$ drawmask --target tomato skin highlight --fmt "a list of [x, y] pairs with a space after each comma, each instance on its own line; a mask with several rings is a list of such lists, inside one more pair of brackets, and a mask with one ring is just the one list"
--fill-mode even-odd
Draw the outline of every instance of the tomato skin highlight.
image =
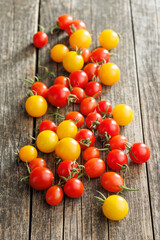
[[57, 128], [56, 124], [52, 121], [48, 120], [45, 120], [41, 122], [39, 126], [39, 131], [41, 132], [45, 130], [50, 130], [54, 132], [56, 132], [56, 128]]
[[83, 71], [82, 70], [78, 70], [73, 72], [69, 75], [70, 82], [72, 87], [76, 87], [85, 88], [88, 82], [88, 78], [87, 74]]
[[30, 174], [29, 179], [29, 183], [31, 187], [35, 189], [40, 191], [49, 188], [54, 180], [54, 176], [52, 172], [47, 168], [42, 167], [38, 167], [34, 169], [33, 169]]
[[[75, 138], [76, 140], [80, 145], [82, 149], [87, 149], [85, 148], [90, 147], [94, 145], [95, 141], [95, 137], [92, 131], [91, 131], [87, 129], [82, 129], [77, 132], [79, 133], [77, 133]], [[87, 147], [84, 142], [84, 145], [82, 142], [83, 140], [86, 141], [87, 139], [91, 142], [89, 142]]]
[[98, 158], [93, 158], [89, 160], [85, 163], [84, 167], [85, 165], [85, 173], [89, 175], [90, 178], [96, 178], [102, 175], [102, 174], [105, 170], [105, 166], [106, 168], [105, 164], [103, 160]]
[[128, 162], [128, 158], [125, 152], [122, 151], [117, 149], [113, 149], [115, 150], [110, 151], [107, 156], [106, 158], [107, 164], [109, 167], [115, 171], [119, 171], [122, 170], [122, 167], [118, 165], [122, 165], [126, 164], [127, 166]]
[[47, 191], [46, 194], [45, 199], [46, 197], [46, 201], [49, 205], [54, 206], [59, 204], [63, 199], [63, 191], [61, 187], [55, 185], [55, 186], [50, 187]]
[[53, 106], [58, 107], [63, 107], [67, 105], [68, 103], [68, 98], [70, 94], [70, 93], [69, 89], [64, 86], [60, 85], [54, 85], [52, 86], [48, 89], [48, 91], [47, 98], [50, 104], [51, 103]]
[[85, 149], [83, 153], [83, 158], [86, 162], [87, 161], [93, 158], [99, 158], [100, 154], [100, 151], [95, 147], [89, 147]]
[[47, 43], [48, 41], [48, 37], [46, 33], [41, 31], [40, 31], [36, 33], [35, 33], [33, 37], [33, 43], [35, 47], [40, 48], [44, 47]]
[[74, 111], [70, 112], [65, 116], [66, 121], [67, 120], [74, 120], [72, 121], [77, 120], [79, 120], [75, 123], [76, 125], [78, 127], [82, 126], [84, 122], [84, 118], [82, 114], [78, 112]]
[[36, 82], [31, 86], [31, 90], [33, 93], [37, 93], [37, 95], [39, 95], [45, 98], [47, 97], [48, 88], [47, 87], [44, 83], [40, 82]]
[[[73, 171], [72, 173], [73, 165], [73, 161], [71, 161], [67, 160], [69, 161], [64, 161], [59, 164], [58, 167], [57, 171], [58, 175], [61, 179], [64, 179], [60, 177], [64, 177], [67, 178], [69, 175], [69, 170], [71, 173], [71, 177], [73, 177]], [[78, 173], [75, 173], [74, 175], [75, 179], [78, 175]], [[78, 167], [77, 166], [76, 162], [75, 164], [74, 162], [74, 168]]]
[[128, 142], [127, 138], [125, 136], [119, 135], [115, 135], [117, 136], [112, 137], [109, 142], [110, 147], [113, 151], [113, 149], [118, 149], [124, 151], [125, 149], [125, 144], [129, 143]]
[[45, 160], [41, 158], [36, 158], [32, 160], [29, 164], [29, 168], [32, 170], [36, 168], [37, 167], [46, 167], [47, 165]]
[[84, 64], [85, 63], [89, 62], [89, 60], [91, 53], [89, 49], [85, 48], [81, 48], [82, 53], [81, 54], [84, 60]]
[[66, 30], [66, 29], [73, 20], [72, 16], [71, 16], [68, 14], [64, 14], [60, 16], [59, 16], [56, 22], [61, 30]]
[[78, 198], [82, 196], [84, 191], [84, 187], [82, 182], [78, 179], [76, 178], [72, 178], [66, 182], [64, 186], [64, 191], [67, 196], [71, 198]]
[[103, 120], [98, 126], [98, 131], [101, 136], [102, 134], [102, 138], [104, 138], [103, 135], [105, 135], [106, 132], [109, 136], [110, 135], [111, 138], [119, 134], [120, 129], [118, 123], [117, 125], [116, 121], [110, 118], [107, 118]]
[[123, 186], [124, 184], [124, 180], [118, 173], [112, 172], [106, 172], [102, 175], [101, 180], [101, 184], [104, 189], [110, 192], [114, 192], [114, 193], [118, 192], [122, 190], [123, 189], [118, 186]]
[[130, 157], [133, 162], [137, 163], [141, 164], [139, 163], [144, 163], [148, 161], [150, 157], [150, 151], [148, 147], [149, 146], [144, 145], [146, 144], [140, 143], [134, 143], [132, 146], [130, 151], [129, 154]]
[[83, 99], [80, 105], [80, 110], [83, 115], [87, 115], [92, 112], [94, 112], [94, 111], [96, 108], [97, 104], [96, 100], [92, 97], [88, 97], [84, 99]]
[[[85, 90], [86, 95], [90, 97], [96, 96], [94, 97], [97, 98], [101, 95], [102, 91], [102, 85], [99, 83], [95, 81], [89, 81], [91, 82], [87, 83]], [[95, 94], [100, 93], [97, 95]]]

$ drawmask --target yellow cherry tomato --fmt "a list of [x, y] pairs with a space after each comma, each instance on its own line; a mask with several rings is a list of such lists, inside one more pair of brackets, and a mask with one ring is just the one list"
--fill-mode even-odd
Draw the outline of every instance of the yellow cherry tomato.
[[78, 130], [77, 131], [77, 127], [76, 125], [73, 121], [69, 120], [64, 120], [66, 121], [62, 121], [58, 126], [56, 132], [59, 139], [66, 138], [66, 137], [75, 138], [76, 135]]
[[52, 60], [54, 60], [56, 62], [62, 62], [64, 57], [69, 51], [68, 47], [62, 44], [58, 44], [56, 45], [51, 49], [51, 53], [50, 53]]
[[107, 49], [108, 50], [115, 48], [118, 44], [119, 42], [119, 38], [118, 34], [114, 31], [110, 29], [108, 29], [104, 30], [100, 35], [99, 38], [99, 42], [102, 47]]
[[30, 96], [27, 100], [25, 104], [25, 108], [28, 114], [33, 117], [40, 117], [44, 115], [47, 111], [48, 105], [46, 100], [41, 96], [37, 95], [32, 95], [34, 96]]
[[112, 195], [105, 199], [102, 207], [102, 210], [104, 214], [108, 219], [117, 221], [122, 219], [127, 215], [129, 208], [127, 201], [122, 197], [117, 195]]
[[88, 48], [90, 46], [91, 42], [91, 37], [90, 33], [86, 30], [82, 29], [80, 29], [76, 31], [72, 34], [71, 35], [69, 39], [69, 42], [72, 48], [75, 50], [78, 48]]
[[25, 145], [27, 146], [22, 147], [20, 150], [18, 154], [20, 159], [24, 162], [29, 162], [36, 158], [37, 158], [37, 152], [36, 148], [30, 145]]
[[116, 64], [112, 63], [107, 63], [103, 65], [102, 65], [98, 72], [98, 74], [101, 84], [102, 82], [105, 86], [106, 85], [110, 86], [114, 84], [119, 80], [120, 76], [120, 70], [118, 66]]
[[74, 71], [79, 70], [83, 68], [84, 62], [83, 58], [80, 54], [79, 56], [76, 51], [72, 51], [68, 52], [64, 57], [63, 60], [63, 66], [67, 72], [68, 71], [70, 73]]
[[133, 112], [130, 106], [129, 106], [125, 104], [120, 104], [115, 107], [114, 108], [112, 112], [113, 118], [120, 126], [124, 126], [130, 123], [133, 119]]
[[50, 153], [54, 151], [55, 149], [55, 147], [58, 141], [58, 137], [56, 133], [50, 130], [45, 130], [41, 132], [40, 132], [37, 137], [36, 142], [37, 147], [41, 152], [46, 153]]
[[79, 144], [75, 139], [71, 138], [64, 138], [58, 142], [55, 149], [56, 155], [62, 159], [63, 161], [67, 160], [74, 161], [78, 159], [80, 155], [81, 151], [80, 145]]

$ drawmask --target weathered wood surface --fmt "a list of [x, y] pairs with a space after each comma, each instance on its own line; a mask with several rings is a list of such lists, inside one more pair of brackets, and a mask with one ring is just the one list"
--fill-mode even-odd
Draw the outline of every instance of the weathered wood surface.
[[[1, 34], [2, 38], [1, 45], [1, 98], [1, 149], [2, 157], [1, 172], [2, 212], [1, 239], [34, 239], [79, 240], [101, 239], [116, 240], [145, 240], [160, 239], [159, 224], [159, 189], [158, 185], [159, 175], [158, 153], [159, 149], [158, 112], [158, 97], [160, 68], [159, 63], [160, 50], [158, 41], [160, 32], [159, 19], [160, 6], [158, 1], [151, 0], [147, 2], [143, 0], [133, 1], [134, 0], [118, 1], [114, 0], [102, 1], [95, 0], [87, 1], [68, 0], [60, 1], [47, 0], [35, 1], [20, 1], [16, 0], [12, 3], [8, 0], [2, 2], [0, 6]], [[83, 197], [75, 200], [65, 197], [62, 203], [56, 207], [49, 207], [45, 202], [45, 193], [30, 190], [28, 186], [20, 182], [21, 177], [27, 174], [23, 164], [17, 165], [14, 159], [14, 150], [30, 142], [29, 136], [33, 134], [33, 128], [37, 128], [42, 119], [33, 120], [27, 116], [24, 109], [25, 93], [24, 84], [17, 79], [21, 77], [33, 77], [37, 71], [41, 74], [42, 70], [37, 66], [42, 65], [46, 66], [57, 75], [68, 75], [63, 69], [61, 64], [55, 64], [50, 58], [50, 49], [58, 42], [68, 44], [68, 39], [63, 32], [49, 36], [49, 43], [42, 49], [36, 52], [32, 45], [32, 36], [36, 31], [39, 23], [45, 27], [47, 32], [54, 24], [57, 17], [64, 13], [70, 13], [76, 19], [83, 19], [92, 35], [92, 43], [91, 50], [98, 45], [98, 35], [104, 28], [111, 28], [122, 34], [122, 38], [118, 47], [113, 51], [119, 54], [112, 59], [121, 69], [121, 78], [119, 82], [110, 88], [104, 87], [101, 99], [109, 99], [114, 106], [120, 103], [125, 103], [131, 106], [134, 112], [134, 119], [131, 124], [121, 129], [121, 133], [126, 135], [130, 142], [143, 141], [151, 148], [152, 157], [148, 163], [138, 166], [130, 162], [130, 176], [127, 180], [127, 185], [140, 188], [140, 192], [131, 192], [124, 195], [130, 205], [130, 212], [124, 220], [119, 222], [108, 221], [103, 215], [100, 207], [94, 198], [97, 189], [108, 195], [101, 187], [99, 178], [88, 183], [87, 179], [83, 179], [85, 190]], [[47, 161], [48, 166], [56, 176], [56, 166], [53, 154], [44, 155], [40, 153]], [[62, 109], [60, 113], [64, 114], [74, 109], [79, 110], [79, 105], [72, 105]], [[43, 119], [54, 119], [48, 114], [54, 110], [51, 106]], [[54, 78], [52, 77], [44, 81], [48, 86], [52, 85]], [[97, 141], [96, 146], [102, 146]], [[101, 157], [105, 158], [104, 152]]]

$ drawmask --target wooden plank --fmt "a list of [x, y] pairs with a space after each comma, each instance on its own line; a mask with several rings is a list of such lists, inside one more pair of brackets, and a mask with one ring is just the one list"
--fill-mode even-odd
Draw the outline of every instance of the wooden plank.
[[160, 181], [159, 166], [160, 145], [159, 124], [159, 108], [160, 96], [159, 92], [160, 88], [160, 67], [160, 50], [159, 46], [160, 32], [160, 2], [152, 0], [147, 2], [142, 0], [135, 1], [131, 1], [132, 17], [134, 33], [136, 56], [137, 69], [139, 89], [141, 109], [142, 122], [143, 126], [143, 139], [146, 144], [150, 147], [151, 151], [151, 158], [149, 162], [147, 162], [147, 168], [149, 179], [150, 198], [151, 204], [153, 226], [154, 232], [154, 236], [156, 240], [160, 239], [160, 229], [159, 225], [160, 211], [160, 207], [159, 203], [160, 199], [160, 190], [158, 182]]
[[32, 37], [37, 28], [38, 8], [38, 0], [34, 1], [19, 1], [17, 0], [13, 1], [3, 0], [0, 4], [0, 17], [1, 27], [0, 31], [1, 39], [0, 51], [1, 53], [0, 64], [1, 86], [0, 91], [1, 95], [0, 112], [0, 137], [1, 166], [1, 208], [1, 220], [0, 239], [23, 239], [25, 240], [29, 238], [30, 197], [29, 186], [19, 181], [27, 172], [22, 162], [18, 166], [15, 160], [15, 154], [16, 148], [21, 148], [22, 146], [30, 143], [30, 139], [29, 135], [32, 135], [32, 119], [25, 112], [25, 106], [24, 108], [26, 91], [23, 82], [18, 80], [20, 78], [29, 76], [33, 78], [35, 71], [35, 51], [32, 45]]

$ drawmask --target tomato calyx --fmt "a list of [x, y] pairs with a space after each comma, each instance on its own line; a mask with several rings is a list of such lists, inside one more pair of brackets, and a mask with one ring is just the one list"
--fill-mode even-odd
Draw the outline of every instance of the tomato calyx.
[[100, 203], [104, 203], [104, 202], [106, 199], [107, 198], [103, 195], [105, 194], [103, 194], [99, 191], [97, 189], [97, 192], [102, 196], [100, 197], [94, 196], [98, 201]]
[[76, 49], [77, 55], [81, 55], [82, 53], [82, 51], [80, 47], [79, 49], [76, 45]]
[[85, 138], [87, 139], [81, 139], [79, 142], [81, 145], [89, 147], [89, 146], [91, 142], [90, 138]]
[[38, 81], [39, 80], [43, 80], [49, 77], [49, 75], [52, 75], [54, 78], [56, 76], [54, 72], [50, 71], [49, 70], [46, 66], [42, 66], [40, 65], [39, 67], [45, 70], [45, 73], [42, 77], [37, 74]]
[[109, 109], [108, 105], [105, 111], [106, 112], [102, 112], [100, 109], [99, 105], [98, 104], [98, 109], [101, 114], [102, 114], [102, 118], [112, 118], [112, 114], [110, 113], [108, 113], [108, 107]]
[[122, 165], [117, 163], [117, 165], [118, 165], [122, 168], [122, 172], [123, 171], [126, 173], [130, 171], [130, 169], [128, 165], [129, 164], [124, 164]]
[[106, 131], [105, 134], [99, 134], [99, 136], [100, 136], [102, 141], [104, 142], [105, 146], [109, 144], [108, 143], [111, 138], [111, 137]]
[[79, 100], [77, 96], [73, 94], [70, 94], [67, 99], [68, 101], [68, 106], [70, 102], [76, 103], [77, 100]]
[[128, 191], [139, 191], [139, 189], [135, 189], [126, 187], [125, 183], [124, 185], [119, 185], [119, 187], [123, 190], [121, 190], [116, 194], [118, 194], [123, 191], [125, 190]]
[[55, 30], [59, 31], [60, 29], [59, 24], [57, 22], [50, 30], [50, 32], [52, 35]]
[[43, 26], [39, 24], [38, 27], [40, 32], [45, 32], [45, 30], [44, 26]]
[[57, 107], [55, 112], [50, 113], [49, 115], [54, 116], [56, 121], [57, 121], [58, 117], [59, 118], [63, 120], [65, 119], [65, 116], [59, 113], [60, 107]]
[[26, 162], [25, 164], [27, 168], [28, 173], [30, 174], [22, 178], [21, 179], [20, 181], [28, 180], [29, 176], [30, 176], [31, 170], [29, 167], [28, 163]]
[[98, 117], [95, 121], [91, 121], [91, 129], [94, 130], [95, 130], [100, 123], [98, 120]]
[[136, 156], [133, 154], [132, 150], [132, 146], [127, 145], [130, 143], [128, 143], [126, 144], [125, 142], [125, 149], [129, 151], [127, 152], [130, 152], [133, 157], [137, 160], [138, 160]]
[[91, 80], [92, 81], [94, 81], [99, 82], [98, 77], [94, 74]]

